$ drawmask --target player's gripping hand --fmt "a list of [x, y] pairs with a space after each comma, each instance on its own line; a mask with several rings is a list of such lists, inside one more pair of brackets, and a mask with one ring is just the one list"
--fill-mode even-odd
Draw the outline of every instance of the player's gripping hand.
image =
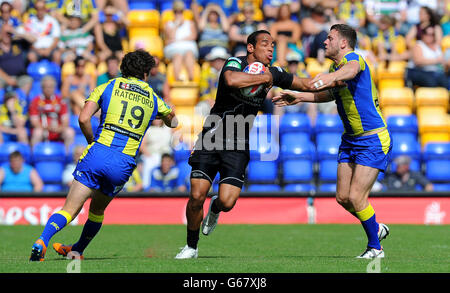
[[264, 85], [265, 85], [265, 87], [269, 89], [272, 88], [273, 84], [273, 77], [268, 67], [266, 67], [266, 69], [263, 75], [265, 75], [267, 78], [267, 80]]
[[278, 94], [280, 95], [275, 96], [272, 98], [272, 102], [277, 106], [281, 107], [286, 106], [298, 104], [301, 100], [301, 93], [297, 92], [293, 92], [288, 90], [283, 90]]
[[319, 73], [311, 80], [310, 85], [310, 86], [320, 90], [321, 89], [333, 86], [335, 81], [335, 78], [333, 74], [327, 73]]

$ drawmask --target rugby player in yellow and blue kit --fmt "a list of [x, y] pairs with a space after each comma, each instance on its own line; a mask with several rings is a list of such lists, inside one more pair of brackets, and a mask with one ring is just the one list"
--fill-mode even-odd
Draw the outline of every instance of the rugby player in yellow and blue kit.
[[[30, 261], [43, 261], [48, 243], [52, 236], [68, 224], [76, 217], [87, 199], [92, 198], [89, 209], [89, 215], [78, 242], [73, 245], [53, 244], [53, 248], [60, 254], [65, 256], [71, 252], [76, 252], [81, 257], [85, 248], [101, 228], [105, 210], [109, 203], [121, 190], [131, 175], [136, 166], [136, 156], [143, 138], [153, 119], [160, 118], [170, 127], [177, 127], [178, 123], [174, 113], [146, 82], [150, 71], [155, 65], [155, 60], [150, 54], [142, 50], [138, 50], [124, 55], [120, 69], [123, 77], [113, 79], [95, 88], [89, 96], [79, 117], [80, 127], [88, 143], [73, 173], [74, 179], [62, 209], [50, 217], [40, 237], [33, 245], [31, 254]], [[94, 135], [90, 122], [91, 117], [101, 108], [101, 115], [100, 124]]]
[[[384, 258], [384, 252], [380, 243], [389, 233], [389, 229], [385, 224], [377, 223], [374, 210], [367, 199], [372, 187], [376, 180], [380, 171], [384, 172], [389, 162], [392, 146], [392, 141], [385, 121], [379, 108], [377, 91], [367, 64], [361, 56], [354, 52], [356, 41], [356, 31], [346, 24], [337, 24], [332, 26], [325, 42], [326, 56], [334, 62], [330, 69], [330, 73], [319, 74], [310, 82], [321, 92], [315, 93], [309, 93], [286, 91], [282, 91], [279, 96], [272, 98], [276, 105], [283, 106], [292, 105], [301, 102], [323, 102], [336, 101], [338, 112], [344, 125], [344, 132], [338, 154], [337, 187], [336, 198], [338, 203], [360, 220], [368, 238], [368, 244], [366, 250], [358, 258]], [[324, 91], [329, 85], [339, 81], [345, 82], [348, 86]]]

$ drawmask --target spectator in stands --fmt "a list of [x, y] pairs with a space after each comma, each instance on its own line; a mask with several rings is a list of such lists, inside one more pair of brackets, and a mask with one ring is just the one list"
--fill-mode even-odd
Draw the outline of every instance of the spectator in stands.
[[223, 10], [230, 24], [235, 22], [239, 13], [238, 0], [229, 0], [225, 1], [221, 0], [192, 0], [191, 7], [194, 15], [194, 19], [197, 24], [200, 22], [201, 15], [201, 11], [206, 8], [207, 5], [213, 3], [220, 6]]
[[337, 16], [340, 22], [348, 24], [356, 30], [358, 30], [365, 27], [366, 17], [366, 13], [364, 5], [362, 0], [345, 0], [339, 4], [338, 14]]
[[93, 54], [94, 46], [94, 37], [89, 32], [91, 28], [88, 28], [86, 25], [82, 26], [82, 21], [80, 17], [76, 15], [73, 15], [68, 17], [69, 20], [68, 27], [62, 31], [62, 32], [59, 44], [60, 52], [63, 63], [71, 62], [74, 61], [77, 56], [81, 56], [86, 59], [94, 63], [97, 63], [97, 57]]
[[[105, 19], [103, 22], [95, 26], [94, 31], [97, 46], [99, 50], [98, 54], [100, 61], [105, 61], [108, 56], [115, 55], [120, 61], [123, 57], [123, 50], [121, 30], [127, 25], [128, 21], [123, 13], [119, 13], [117, 9], [112, 6], [106, 6], [104, 11]], [[114, 17], [118, 15], [121, 17]]]
[[23, 91], [25, 95], [28, 95], [33, 81], [31, 77], [26, 74], [26, 55], [25, 44], [19, 40], [13, 40], [12, 37], [14, 31], [13, 27], [8, 24], [4, 24], [0, 29], [0, 88], [3, 88], [8, 85], [11, 86], [18, 87]]
[[196, 106], [195, 112], [200, 115], [205, 116], [209, 115], [210, 110], [214, 104], [216, 95], [219, 77], [223, 66], [224, 66], [225, 62], [230, 56], [224, 48], [220, 47], [214, 47], [211, 51], [206, 57], [207, 64], [202, 66], [199, 90], [200, 94], [200, 98], [199, 102]]
[[371, 67], [371, 71], [376, 69], [378, 65], [378, 61], [376, 56], [373, 51], [370, 37], [358, 30], [357, 35], [357, 42], [355, 50], [356, 53], [360, 54], [369, 65]]
[[434, 87], [448, 87], [447, 78], [444, 69], [444, 58], [440, 43], [436, 43], [436, 34], [434, 25], [425, 28], [419, 40], [415, 44], [412, 50], [412, 60], [409, 62], [407, 70], [407, 80], [409, 84], [413, 86]]
[[279, 6], [278, 11], [277, 17], [275, 21], [270, 28], [270, 32], [276, 43], [276, 47], [275, 51], [276, 57], [276, 61], [279, 65], [283, 67], [287, 65], [286, 56], [289, 51], [295, 51], [300, 54], [303, 54], [298, 45], [297, 46], [297, 41], [299, 41], [302, 33], [300, 25], [295, 21], [291, 20], [291, 14], [290, 9], [288, 4], [283, 4]]
[[9, 163], [4, 165], [0, 169], [0, 190], [3, 192], [30, 192], [32, 191], [37, 192], [41, 192], [43, 187], [43, 182], [38, 173], [33, 167], [25, 163], [23, 155], [18, 151], [13, 151], [9, 156]]
[[306, 57], [316, 58], [321, 65], [325, 60], [325, 52], [324, 41], [326, 40], [330, 26], [333, 21], [326, 15], [326, 11], [325, 7], [321, 5], [317, 5], [312, 8], [310, 17], [307, 17], [302, 20], [302, 38], [303, 50]]
[[68, 149], [73, 142], [75, 133], [73, 129], [69, 126], [69, 114], [66, 102], [62, 100], [60, 96], [55, 93], [57, 82], [52, 76], [44, 76], [41, 81], [42, 93], [31, 101], [29, 111], [31, 127], [32, 127], [31, 144], [33, 146], [42, 141], [63, 141]]
[[293, 20], [297, 21], [298, 18], [297, 15], [299, 13], [301, 4], [299, 0], [263, 0], [262, 5], [262, 7], [264, 15], [265, 22], [269, 25], [277, 19], [279, 13], [279, 9], [281, 5], [288, 5], [290, 15], [289, 17]]
[[104, 73], [98, 76], [97, 81], [97, 86], [107, 82], [111, 79], [118, 77], [121, 75], [119, 68], [120, 61], [119, 60], [116, 55], [111, 55], [106, 59], [106, 63], [107, 71]]
[[241, 11], [244, 16], [244, 20], [240, 22], [236, 22], [231, 25], [229, 33], [229, 40], [234, 43], [232, 51], [232, 56], [245, 56], [247, 53], [247, 37], [253, 32], [259, 30], [267, 30], [267, 25], [263, 22], [255, 21], [254, 18], [255, 10], [253, 4], [249, 2], [245, 2]]
[[112, 6], [117, 9], [118, 13], [119, 11], [124, 15], [126, 15], [127, 14], [129, 10], [128, 1], [126, 0], [95, 0], [95, 2], [97, 5], [99, 11], [103, 11], [108, 4], [108, 3]]
[[[54, 17], [56, 16], [56, 13], [59, 8], [60, 1], [58, 0], [45, 0], [45, 6], [48, 12]], [[35, 6], [35, 2], [36, 4], [37, 0], [32, 0], [30, 1], [26, 1], [30, 3], [29, 4], [28, 7], [24, 7], [23, 10], [27, 9], [28, 16], [29, 15], [33, 15], [35, 16], [37, 12]], [[17, 0], [19, 1], [14, 1], [17, 2], [26, 2], [22, 0]], [[17, 9], [15, 9], [19, 11], [21, 10]]]
[[0, 14], [1, 12], [0, 21], [0, 27], [4, 25], [4, 24], [8, 24], [14, 28], [18, 28], [21, 24], [20, 20], [17, 18], [12, 16], [11, 13], [13, 9], [13, 7], [9, 2], [5, 1], [2, 1], [0, 7]]
[[85, 67], [87, 62], [83, 57], [78, 56], [74, 61], [75, 67], [75, 73], [72, 75], [68, 75], [64, 80], [61, 89], [62, 98], [67, 99], [70, 103], [70, 108], [73, 114], [78, 115], [83, 107], [86, 99], [89, 95], [92, 90], [96, 87], [96, 81], [90, 73], [86, 73]]
[[42, 59], [47, 59], [59, 64], [60, 62], [60, 55], [57, 48], [61, 34], [61, 30], [58, 21], [47, 13], [44, 0], [38, 0], [35, 2], [36, 16], [31, 15], [24, 24], [24, 26], [18, 29], [19, 33], [25, 33], [31, 34], [37, 37], [36, 41], [32, 43], [31, 49], [28, 54], [28, 58], [30, 62], [36, 62]]
[[171, 145], [172, 141], [172, 130], [166, 126], [161, 119], [155, 119], [152, 123], [149, 129], [143, 139], [140, 149], [142, 155], [143, 165], [143, 172], [142, 170], [143, 178], [143, 188], [148, 190], [151, 180], [151, 171], [160, 164], [163, 153], [172, 153], [172, 149]]
[[60, 0], [58, 8], [55, 13], [55, 17], [57, 18], [63, 28], [69, 26], [69, 17], [74, 15], [80, 17], [82, 21], [83, 25], [87, 25], [85, 26], [91, 28], [98, 24], [98, 11], [96, 7], [95, 0]]
[[72, 174], [75, 169], [77, 163], [85, 148], [85, 147], [81, 145], [77, 145], [73, 148], [72, 157], [72, 162], [66, 165], [63, 172], [62, 179], [63, 186], [65, 186], [68, 190], [72, 184], [74, 178]]
[[367, 28], [367, 33], [370, 37], [374, 37], [378, 30], [379, 25], [379, 21], [383, 15], [389, 15], [395, 19], [396, 25], [397, 30], [402, 31], [404, 26], [406, 22], [407, 16], [406, 11], [408, 4], [406, 0], [365, 0], [364, 4], [366, 8], [367, 23], [366, 30]]
[[139, 164], [138, 167], [133, 170], [131, 177], [130, 175], [129, 181], [125, 184], [124, 189], [127, 192], [139, 192], [143, 190], [142, 179], [141, 175], [138, 168], [139, 168]]
[[442, 39], [443, 35], [443, 32], [438, 19], [434, 11], [430, 8], [426, 6], [422, 6], [419, 11], [419, 18], [420, 22], [417, 24], [411, 27], [406, 36], [406, 42], [408, 46], [413, 47], [415, 40], [420, 40], [425, 31], [425, 29], [431, 26], [434, 28], [435, 35], [435, 39], [437, 43], [441, 44]]
[[186, 191], [186, 187], [184, 184], [184, 178], [180, 177], [180, 173], [179, 169], [175, 166], [175, 162], [173, 156], [167, 153], [162, 155], [161, 160], [160, 166], [154, 169], [151, 173], [151, 183], [148, 191], [152, 191], [161, 192]]
[[164, 28], [165, 44], [164, 53], [164, 57], [172, 62], [176, 80], [180, 82], [181, 78], [180, 73], [182, 72], [182, 68], [185, 67], [187, 71], [189, 80], [192, 81], [194, 78], [194, 71], [198, 56], [198, 49], [196, 41], [197, 37], [197, 30], [195, 25], [192, 21], [184, 19], [183, 15], [184, 7], [184, 3], [180, 0], [176, 0], [173, 4], [173, 9], [175, 16], [174, 21], [168, 21]]
[[383, 61], [389, 62], [392, 61], [404, 61], [408, 60], [410, 55], [408, 50], [407, 50], [404, 37], [400, 35], [395, 26], [395, 19], [389, 15], [385, 15], [380, 18], [379, 23], [379, 29], [377, 33], [373, 39], [373, 43], [374, 51], [376, 52], [378, 61], [382, 62]]
[[221, 7], [216, 4], [212, 3], [208, 4], [202, 13], [200, 20], [198, 24], [199, 38], [198, 47], [199, 45], [199, 55], [200, 59], [204, 59], [207, 54], [211, 52], [212, 48], [217, 47], [222, 47], [228, 50], [229, 47], [228, 42], [228, 33], [230, 25], [226, 16]]
[[169, 97], [169, 93], [170, 89], [169, 84], [165, 75], [165, 74], [161, 73], [159, 67], [160, 61], [158, 57], [154, 56], [155, 64], [155, 65], [150, 71], [150, 73], [147, 81], [157, 95], [162, 98], [165, 99]]
[[383, 181], [387, 191], [413, 191], [417, 190], [417, 185], [420, 185], [424, 190], [429, 192], [433, 190], [433, 186], [429, 180], [419, 172], [410, 171], [411, 157], [404, 155], [395, 158], [396, 168], [395, 172], [386, 175]]
[[16, 93], [13, 87], [9, 86], [5, 89], [5, 93], [3, 99], [3, 104], [0, 105], [0, 144], [4, 141], [16, 141], [28, 144], [28, 134], [25, 126], [26, 120], [26, 116], [20, 103]]

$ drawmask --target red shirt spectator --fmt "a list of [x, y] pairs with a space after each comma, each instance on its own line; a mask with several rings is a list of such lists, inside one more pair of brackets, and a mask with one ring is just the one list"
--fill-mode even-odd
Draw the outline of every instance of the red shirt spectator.
[[55, 141], [64, 141], [67, 147], [73, 142], [74, 134], [74, 130], [69, 127], [69, 116], [68, 107], [65, 101], [62, 100], [61, 97], [54, 92], [56, 83], [52, 77], [45, 77], [42, 81], [42, 89], [43, 93], [32, 100], [29, 108], [30, 120], [33, 128], [32, 135], [32, 145], [44, 140]]

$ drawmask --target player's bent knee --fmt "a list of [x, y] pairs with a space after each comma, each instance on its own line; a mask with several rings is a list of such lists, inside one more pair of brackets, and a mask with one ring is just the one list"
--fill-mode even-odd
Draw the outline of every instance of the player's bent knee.
[[336, 201], [341, 205], [345, 205], [349, 203], [350, 202], [349, 197], [348, 195], [345, 195], [337, 193], [336, 196]]

